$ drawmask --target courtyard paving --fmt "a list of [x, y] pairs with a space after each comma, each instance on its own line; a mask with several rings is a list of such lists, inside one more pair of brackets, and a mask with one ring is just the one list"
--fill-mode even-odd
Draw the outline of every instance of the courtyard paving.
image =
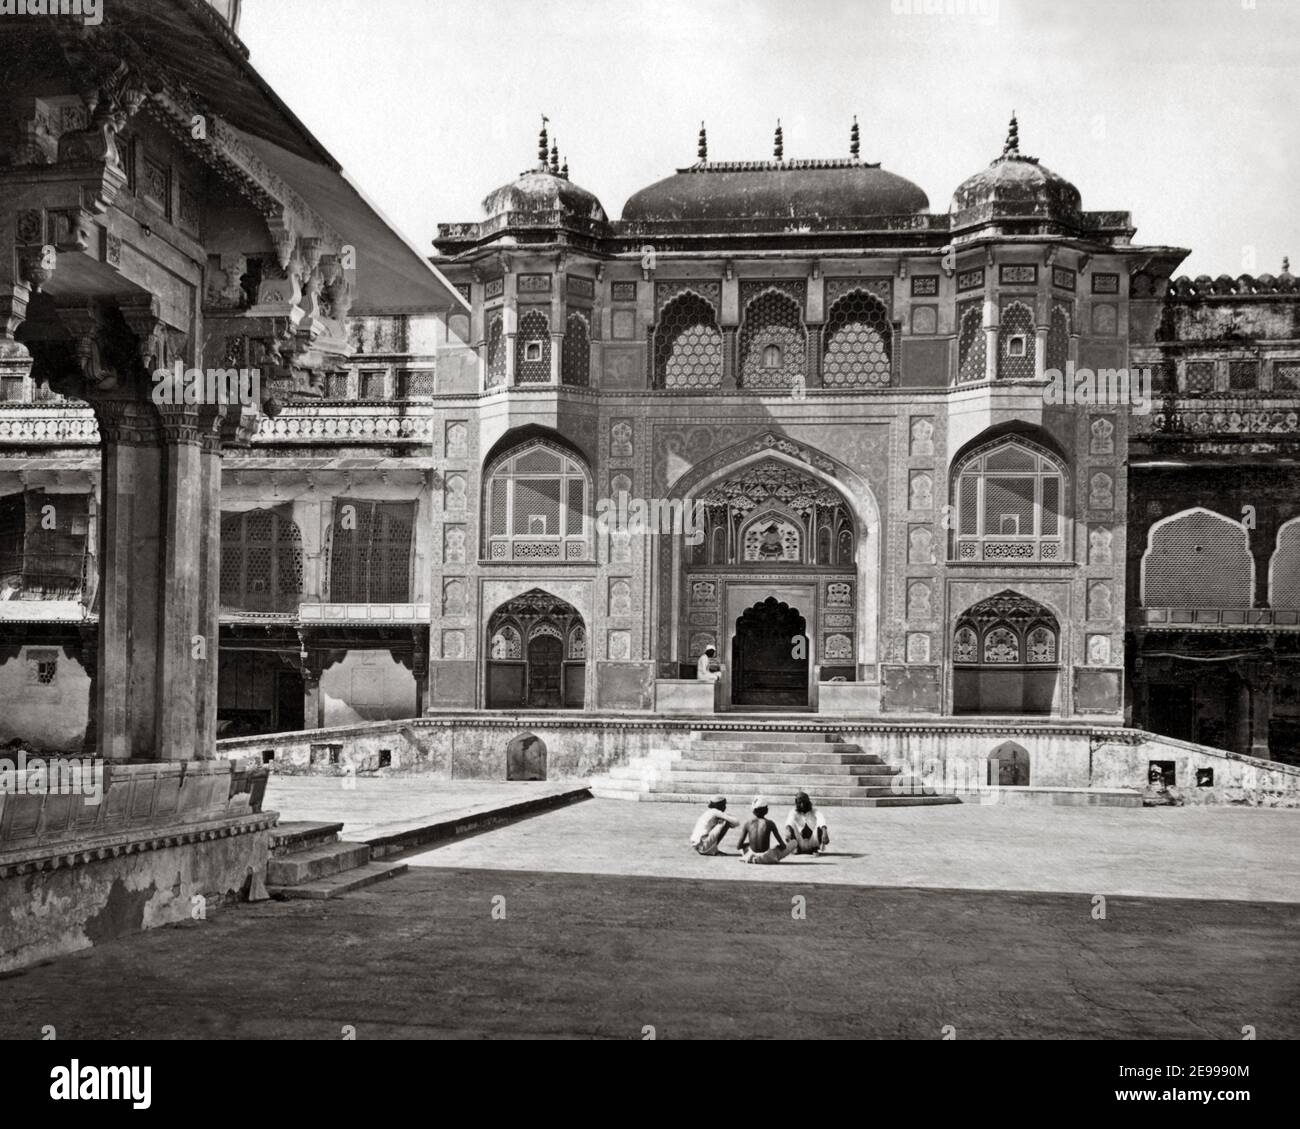
[[[995, 808], [971, 805], [929, 809], [828, 810], [836, 854], [764, 867], [692, 855], [685, 845], [694, 807], [591, 800], [414, 855], [405, 875], [332, 901], [267, 902], [216, 909], [204, 920], [161, 928], [0, 977], [0, 1038], [34, 1039], [50, 1024], [60, 1039], [341, 1038], [349, 1026], [358, 1038], [563, 1037], [624, 1039], [822, 1037], [939, 1039], [950, 1026], [958, 1039], [1155, 1038], [1239, 1040], [1246, 1025], [1261, 1039], [1300, 1038], [1300, 902], [1296, 860], [1300, 813], [1273, 811]], [[1102, 917], [1092, 895], [1106, 895]]]
[[[734, 855], [738, 832], [731, 832], [722, 844], [732, 857], [702, 857], [687, 848], [687, 838], [701, 806], [593, 800], [406, 858], [410, 865], [782, 883], [799, 882], [945, 889], [1002, 890], [1300, 903], [1300, 811], [1223, 808], [1170, 808], [1044, 807], [968, 804], [920, 808], [826, 808], [834, 852], [826, 857], [790, 857], [775, 866], [742, 865]], [[782, 822], [789, 807], [771, 798], [770, 818]]]

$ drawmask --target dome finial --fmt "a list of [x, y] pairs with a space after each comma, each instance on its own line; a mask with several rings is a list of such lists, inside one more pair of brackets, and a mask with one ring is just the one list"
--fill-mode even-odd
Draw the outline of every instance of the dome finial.
[[545, 114], [541, 114], [542, 126], [539, 134], [538, 145], [538, 157], [540, 162], [545, 165], [547, 159], [548, 149], [548, 137], [547, 124], [549, 120]]
[[1007, 137], [1004, 146], [1003, 156], [1020, 156], [1018, 129], [1018, 123], [1015, 111], [1013, 110], [1008, 129]]
[[1282, 273], [1289, 273], [1290, 269], [1290, 265], [1289, 256], [1283, 256], [1282, 263]]
[[569, 167], [566, 156], [560, 171], [561, 178], [567, 180], [569, 179]]
[[550, 151], [550, 172], [554, 175], [558, 176], [560, 170], [558, 148], [558, 143], [552, 143]]
[[774, 135], [774, 158], [778, 161], [783, 161], [783, 132], [780, 117], [778, 119]]
[[698, 136], [698, 142], [697, 155], [699, 160], [707, 162], [708, 156], [707, 137], [705, 124], [702, 120]]
[[850, 152], [851, 156], [855, 161], [860, 157], [860, 132], [857, 118], [854, 114], [850, 135]]

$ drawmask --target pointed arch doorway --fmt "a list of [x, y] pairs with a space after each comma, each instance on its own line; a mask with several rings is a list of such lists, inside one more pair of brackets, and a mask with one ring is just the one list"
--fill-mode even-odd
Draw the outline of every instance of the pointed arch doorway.
[[800, 710], [810, 709], [809, 692], [810, 659], [806, 617], [795, 608], [772, 595], [746, 609], [736, 621], [731, 648], [731, 702], [734, 708]]

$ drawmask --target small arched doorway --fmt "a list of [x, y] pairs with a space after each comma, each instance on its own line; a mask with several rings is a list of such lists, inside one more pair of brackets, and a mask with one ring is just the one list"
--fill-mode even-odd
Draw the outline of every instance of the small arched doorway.
[[1060, 626], [1050, 609], [1014, 591], [1008, 590], [975, 604], [959, 616], [953, 636], [953, 710], [958, 714], [1013, 715], [1023, 714], [1048, 715], [1055, 709], [1060, 679]]
[[540, 589], [534, 589], [501, 605], [489, 619], [486, 673], [486, 704], [488, 709], [582, 709], [585, 701], [586, 655], [586, 630], [581, 615], [569, 604]]
[[750, 708], [808, 709], [809, 648], [806, 618], [795, 609], [772, 596], [748, 608], [738, 619], [732, 645], [732, 705]]
[[1014, 742], [1006, 741], [995, 747], [987, 758], [987, 785], [994, 786], [1022, 787], [1030, 785], [1030, 760], [1028, 751], [1022, 746]]

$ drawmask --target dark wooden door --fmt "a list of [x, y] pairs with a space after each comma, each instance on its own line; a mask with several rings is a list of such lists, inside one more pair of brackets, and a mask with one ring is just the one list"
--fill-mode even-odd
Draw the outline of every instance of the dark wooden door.
[[562, 673], [562, 645], [560, 640], [548, 635], [534, 637], [528, 644], [528, 704], [530, 708], [545, 709], [557, 709], [562, 707], [561, 689]]

